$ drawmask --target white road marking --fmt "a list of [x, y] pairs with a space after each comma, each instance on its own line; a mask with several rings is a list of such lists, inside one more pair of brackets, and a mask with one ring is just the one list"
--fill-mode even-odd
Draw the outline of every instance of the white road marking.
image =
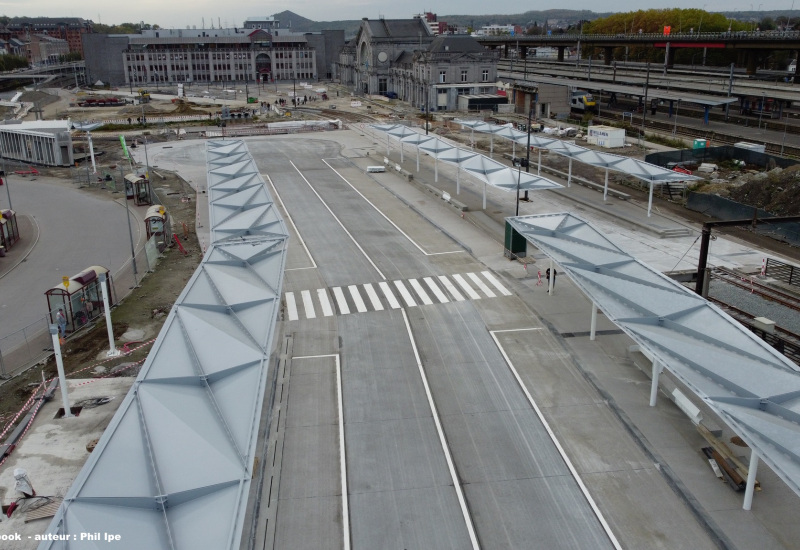
[[398, 280], [393, 282], [408, 306], [411, 307], [417, 306], [413, 299], [411, 295], [406, 288], [401, 280]]
[[390, 305], [393, 309], [397, 309], [401, 308], [401, 306], [392, 292], [390, 287], [387, 282], [379, 282], [379, 286], [383, 292], [387, 299]]
[[341, 314], [349, 314], [350, 312], [347, 302], [341, 287], [333, 287], [333, 293], [340, 310]]
[[412, 348], [431, 411], [432, 415], [451, 477], [452, 482], [457, 496], [469, 535], [473, 550], [479, 550], [480, 547], [462, 489], [460, 480], [458, 478], [450, 452], [428, 382], [424, 367], [421, 360], [410, 325], [406, 311], [402, 309], [402, 313]]
[[298, 312], [293, 292], [287, 292], [285, 295], [287, 307], [287, 311], [288, 315], [290, 321], [299, 320]]
[[367, 308], [360, 294], [356, 285], [349, 285], [348, 288], [356, 306], [357, 311], [360, 313], [366, 312]]
[[316, 317], [314, 306], [310, 291], [306, 290], [302, 290], [301, 294], [305, 310], [306, 318], [311, 319]]
[[[276, 198], [280, 203], [283, 213], [288, 221], [292, 226], [300, 242], [312, 264], [311, 268], [317, 268], [317, 265], [298, 229], [283, 202], [273, 182], [268, 174], [262, 174], [262, 176], [266, 178], [273, 190]], [[285, 271], [301, 269], [310, 269], [308, 268], [290, 268]]]
[[381, 311], [385, 309], [371, 283], [367, 283], [363, 285], [366, 292], [375, 311]]
[[491, 272], [487, 271], [483, 271], [482, 275], [502, 294], [509, 297], [512, 293], [505, 288], [495, 277]]
[[425, 305], [430, 305], [434, 303], [427, 294], [424, 289], [419, 282], [415, 279], [408, 279], [411, 286], [420, 298]]
[[[605, 531], [615, 549], [621, 550], [621, 546], [599, 508], [596, 504], [571, 461], [564, 450], [550, 426], [519, 375], [517, 371], [498, 339], [495, 333], [504, 331], [489, 331], [491, 336], [508, 366], [524, 393], [527, 399], [558, 451], [579, 487], [598, 520]], [[541, 330], [536, 328], [526, 329], [529, 330]]]
[[477, 300], [481, 298], [468, 283], [464, 279], [460, 274], [451, 275], [453, 278], [471, 299]]
[[466, 299], [463, 296], [457, 289], [450, 281], [446, 276], [437, 276], [442, 283], [445, 288], [451, 295], [457, 301], [462, 301]]
[[322, 310], [324, 317], [329, 317], [333, 315], [333, 310], [327, 293], [325, 289], [317, 289], [318, 299], [321, 305]]
[[342, 380], [340, 354], [333, 355], [301, 356], [292, 357], [292, 360], [331, 357], [335, 358], [335, 363], [337, 390], [338, 424], [340, 472], [342, 500], [343, 530], [343, 550], [350, 550], [350, 529], [347, 478], [346, 457], [346, 444], [344, 432], [343, 401]]
[[440, 303], [445, 303], [450, 302], [446, 295], [442, 292], [436, 284], [431, 277], [426, 277], [423, 279]]
[[486, 296], [490, 298], [496, 297], [496, 294], [474, 273], [469, 273], [467, 274], [474, 283], [479, 287], [481, 291], [483, 291]]
[[291, 160], [290, 163], [301, 177], [302, 177], [312, 191], [336, 221], [367, 260], [378, 273], [382, 279], [386, 279], [385, 275], [380, 270], [344, 225], [334, 213], [332, 210], [313, 187], [307, 179]]
[[422, 253], [427, 256], [449, 254], [464, 252], [462, 250], [436, 253], [428, 253], [408, 235], [402, 230], [387, 216], [374, 204], [359, 191], [345, 178], [324, 159], [321, 160], [337, 175], [354, 190], [354, 191], [380, 214], [401, 234], [414, 246]]

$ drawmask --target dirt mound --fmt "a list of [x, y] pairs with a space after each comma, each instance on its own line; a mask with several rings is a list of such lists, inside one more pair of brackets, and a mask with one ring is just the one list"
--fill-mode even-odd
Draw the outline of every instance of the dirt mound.
[[176, 109], [171, 114], [178, 115], [183, 115], [206, 114], [207, 111], [200, 109], [195, 108], [196, 104], [186, 102], [176, 104]]
[[145, 104], [143, 105], [130, 105], [120, 109], [119, 112], [121, 114], [141, 115], [144, 110], [145, 115], [152, 114], [165, 114], [169, 112], [162, 110], [155, 107], [150, 104]]
[[58, 101], [58, 96], [40, 91], [29, 91], [23, 93], [19, 101], [39, 104], [40, 107]]
[[749, 181], [738, 187], [730, 189], [730, 197], [738, 202], [763, 209], [776, 215], [793, 216], [800, 214], [800, 173], [796, 169], [791, 170], [775, 170], [768, 173], [767, 177], [763, 177]]

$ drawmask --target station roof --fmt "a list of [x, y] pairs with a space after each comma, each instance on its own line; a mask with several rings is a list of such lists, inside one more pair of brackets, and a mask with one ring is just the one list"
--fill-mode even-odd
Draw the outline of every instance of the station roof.
[[[251, 479], [272, 343], [280, 301], [286, 253], [287, 228], [278, 215], [252, 157], [242, 141], [209, 141], [206, 148], [212, 242], [207, 253], [174, 305], [133, 386], [70, 489], [47, 531], [79, 541], [81, 533], [105, 532], [121, 535], [124, 547], [174, 550], [204, 548], [239, 550]], [[39, 547], [44, 550], [91, 544], [79, 542], [46, 541]]]
[[[619, 171], [650, 183], [657, 183], [696, 180], [700, 178], [680, 173], [637, 159], [594, 150], [545, 135], [526, 136], [511, 138], [517, 143], [527, 147], [529, 138], [531, 147], [542, 148], [596, 167]], [[480, 121], [455, 119], [454, 122], [470, 128], [476, 131], [506, 137], [503, 133], [503, 126], [490, 124]]]
[[[517, 81], [522, 85], [529, 85], [538, 83], [562, 86], [585, 90], [591, 92], [595, 91], [612, 92], [628, 95], [644, 97], [644, 86], [626, 85], [578, 79], [571, 79], [533, 75], [529, 75], [525, 81]], [[720, 97], [708, 95], [691, 94], [648, 87], [647, 98], [663, 99], [676, 101], [680, 98], [681, 102], [713, 107], [738, 102], [738, 97]]]
[[528, 190], [539, 190], [559, 188], [563, 186], [546, 178], [513, 169], [484, 155], [469, 150], [456, 147], [435, 136], [429, 138], [403, 125], [385, 124], [375, 124], [370, 125], [377, 130], [386, 132], [387, 136], [417, 147], [437, 159], [454, 165], [487, 184], [505, 191]]
[[800, 369], [780, 353], [708, 301], [633, 257], [614, 244], [592, 225], [571, 213], [558, 213], [507, 218], [512, 227], [558, 264], [607, 317], [667, 368], [723, 419], [781, 478], [796, 494], [800, 495]]

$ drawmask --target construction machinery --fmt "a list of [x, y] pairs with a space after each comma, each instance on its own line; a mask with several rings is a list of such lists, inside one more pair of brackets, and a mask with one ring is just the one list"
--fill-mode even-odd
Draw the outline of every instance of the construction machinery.
[[141, 89], [138, 90], [139, 102], [142, 103], [149, 103], [151, 99], [150, 93], [147, 90]]

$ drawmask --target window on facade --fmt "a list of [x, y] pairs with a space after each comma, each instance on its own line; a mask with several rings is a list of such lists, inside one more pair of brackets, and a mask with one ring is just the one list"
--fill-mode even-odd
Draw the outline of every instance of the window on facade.
[[463, 70], [462, 68], [461, 73], [461, 82], [468, 82], [468, 70]]
[[378, 78], [378, 93], [384, 93], [388, 91], [387, 82], [387, 78], [383, 77]]
[[439, 73], [439, 83], [446, 83], [447, 81], [446, 79], [447, 73], [445, 70], [441, 70]]
[[457, 93], [459, 95], [469, 95], [470, 93], [470, 88], [458, 88]]
[[482, 82], [488, 82], [489, 80], [489, 70], [487, 69], [483, 69], [482, 72]]

